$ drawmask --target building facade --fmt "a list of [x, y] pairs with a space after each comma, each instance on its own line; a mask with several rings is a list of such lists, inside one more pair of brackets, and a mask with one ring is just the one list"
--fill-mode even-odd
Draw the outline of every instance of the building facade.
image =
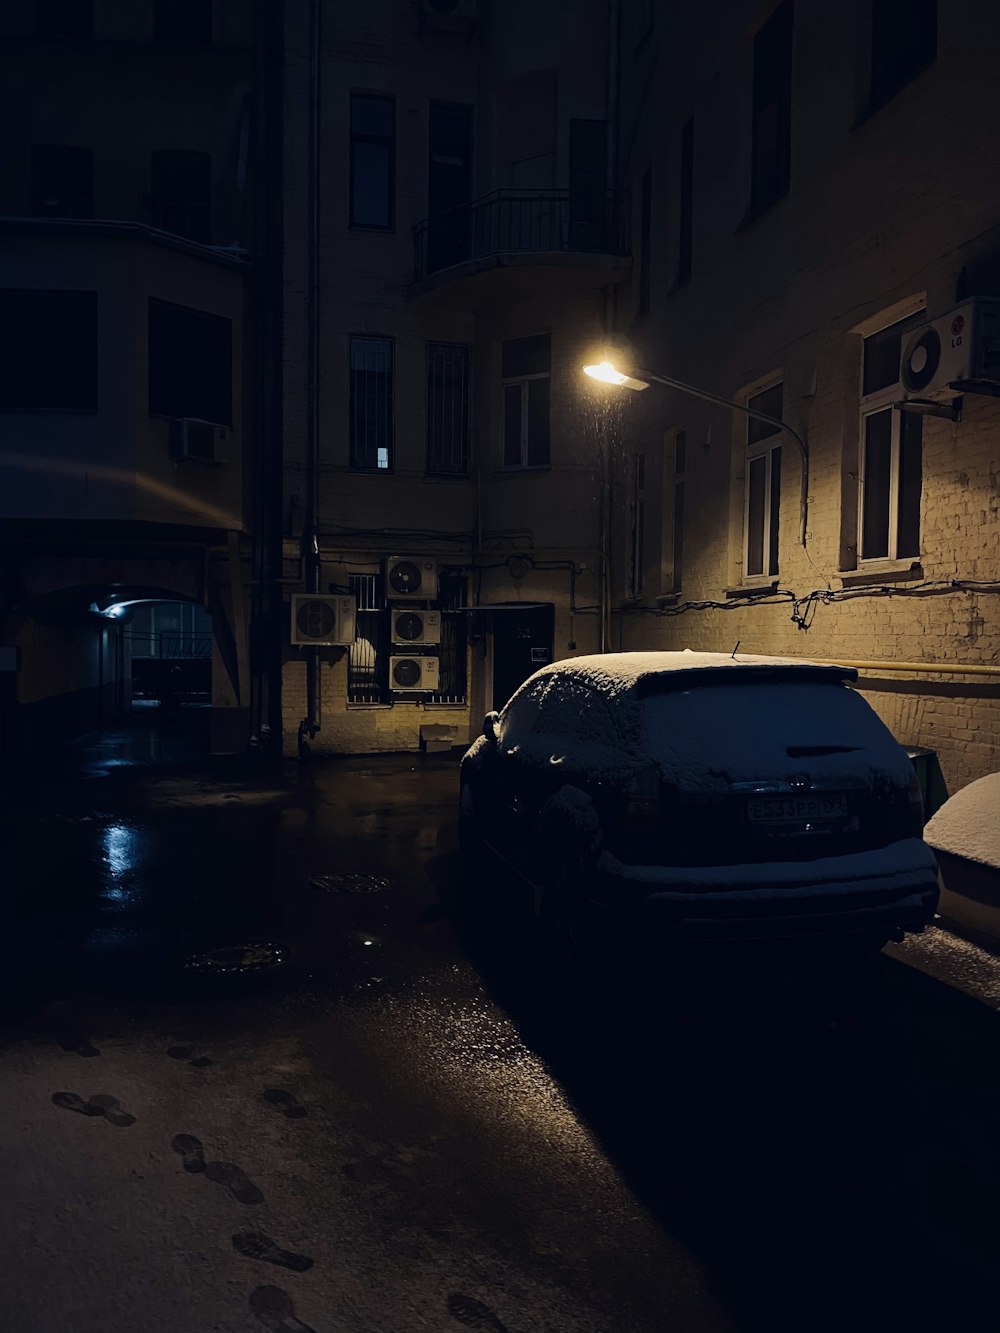
[[[319, 5], [302, 0], [285, 8], [284, 375], [285, 391], [283, 545], [286, 616], [283, 709], [285, 751], [348, 752], [415, 749], [431, 740], [463, 744], [539, 663], [606, 645], [608, 567], [603, 475], [609, 409], [579, 389], [580, 352], [610, 329], [613, 289], [628, 273], [626, 215], [614, 183], [614, 44], [609, 42], [610, 7], [601, 0], [576, 5], [571, 26], [553, 6], [439, 3]], [[301, 596], [356, 598], [356, 628], [339, 647], [298, 642]]]
[[212, 616], [212, 748], [242, 752], [263, 715], [252, 630], [260, 483], [257, 461], [263, 418], [258, 326], [262, 301], [255, 276], [260, 222], [256, 185], [263, 142], [253, 8], [234, 0], [144, 0], [140, 5], [104, 0], [15, 0], [3, 8], [0, 65], [6, 110], [0, 135], [0, 429], [0, 654], [3, 659], [0, 746], [5, 754], [57, 745], [114, 718], [129, 702], [122, 631], [136, 604], [149, 601], [189, 602]]
[[856, 663], [863, 692], [902, 743], [934, 750], [948, 792], [1000, 766], [1000, 431], [993, 299], [1000, 295], [1000, 183], [980, 145], [1000, 109], [995, 69], [1000, 50], [1000, 12], [987, 2], [860, 0], [837, 6], [714, 0], [659, 6], [628, 0], [622, 11], [620, 172], [633, 200], [633, 268], [616, 310], [617, 345], [634, 363], [760, 413], [757, 417], [657, 384], [631, 397], [619, 451], [613, 533], [616, 642], [624, 649], [735, 649]]

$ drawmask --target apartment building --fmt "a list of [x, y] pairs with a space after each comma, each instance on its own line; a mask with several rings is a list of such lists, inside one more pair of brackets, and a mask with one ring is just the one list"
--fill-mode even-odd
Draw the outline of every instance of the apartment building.
[[864, 693], [902, 743], [935, 751], [949, 792], [1000, 766], [1000, 343], [1000, 184], [983, 136], [1000, 114], [1000, 10], [985, 0], [856, 0], [833, 6], [794, 0], [685, 0], [670, 6], [625, 0], [621, 30], [620, 171], [633, 202], [633, 266], [616, 308], [617, 352], [639, 366], [738, 405], [736, 409], [656, 383], [631, 396], [616, 457], [613, 529], [615, 643], [621, 647], [765, 652], [856, 663]]
[[629, 272], [627, 214], [616, 184], [614, 5], [588, 0], [571, 7], [445, 0], [285, 5], [283, 378], [284, 394], [283, 582], [286, 612], [282, 708], [285, 753], [405, 750], [436, 742], [464, 743], [541, 662], [606, 646], [610, 613], [605, 474], [614, 408], [581, 388], [578, 366], [610, 329], [614, 289]]
[[241, 752], [267, 710], [259, 691], [264, 658], [251, 636], [256, 560], [253, 537], [261, 522], [260, 477], [255, 464], [264, 418], [257, 324], [262, 300], [254, 267], [262, 221], [255, 184], [267, 136], [261, 117], [253, 6], [234, 0], [9, 0], [0, 16], [0, 83], [5, 109], [0, 126], [0, 521], [0, 751], [6, 754], [55, 746], [112, 719], [129, 702], [123, 631], [139, 603], [194, 604], [212, 615], [212, 748]]

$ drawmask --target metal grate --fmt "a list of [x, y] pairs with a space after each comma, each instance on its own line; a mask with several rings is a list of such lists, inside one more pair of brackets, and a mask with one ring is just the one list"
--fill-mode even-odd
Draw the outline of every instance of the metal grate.
[[464, 475], [468, 469], [470, 406], [470, 350], [467, 346], [430, 341], [427, 347], [427, 473], [439, 475]]
[[394, 351], [392, 338], [352, 337], [350, 341], [350, 467], [359, 470], [388, 470], [392, 467], [394, 436]]

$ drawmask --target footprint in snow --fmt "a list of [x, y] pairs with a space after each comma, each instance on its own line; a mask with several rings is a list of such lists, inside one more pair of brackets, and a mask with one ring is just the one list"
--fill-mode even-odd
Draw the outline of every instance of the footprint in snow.
[[136, 1123], [136, 1118], [124, 1110], [116, 1098], [107, 1094], [93, 1094], [86, 1103], [78, 1094], [71, 1092], [55, 1092], [51, 1099], [54, 1105], [91, 1117], [103, 1116], [115, 1127], [128, 1127]]
[[313, 1266], [314, 1261], [307, 1256], [283, 1249], [263, 1233], [247, 1232], [233, 1235], [232, 1242], [234, 1249], [243, 1256], [267, 1262], [299, 1272], [304, 1272]]
[[307, 1108], [299, 1103], [293, 1094], [283, 1089], [274, 1088], [265, 1090], [262, 1094], [264, 1100], [282, 1111], [286, 1118], [292, 1119], [305, 1118], [308, 1114]]
[[211, 1182], [223, 1184], [237, 1201], [246, 1205], [254, 1205], [263, 1202], [264, 1196], [239, 1167], [230, 1162], [205, 1161], [203, 1145], [197, 1137], [187, 1134], [179, 1134], [172, 1139], [171, 1147], [182, 1159], [183, 1170], [191, 1174], [203, 1173]]
[[315, 1333], [310, 1328], [299, 1320], [295, 1315], [292, 1301], [287, 1292], [274, 1286], [262, 1286], [255, 1289], [249, 1297], [250, 1309], [270, 1333]]

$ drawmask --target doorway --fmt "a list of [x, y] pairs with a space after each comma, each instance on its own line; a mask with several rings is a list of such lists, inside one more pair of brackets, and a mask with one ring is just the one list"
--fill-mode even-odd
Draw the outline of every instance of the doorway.
[[541, 605], [492, 608], [493, 630], [493, 682], [492, 709], [500, 710], [521, 683], [542, 666], [553, 660], [554, 630], [554, 607], [551, 603]]

